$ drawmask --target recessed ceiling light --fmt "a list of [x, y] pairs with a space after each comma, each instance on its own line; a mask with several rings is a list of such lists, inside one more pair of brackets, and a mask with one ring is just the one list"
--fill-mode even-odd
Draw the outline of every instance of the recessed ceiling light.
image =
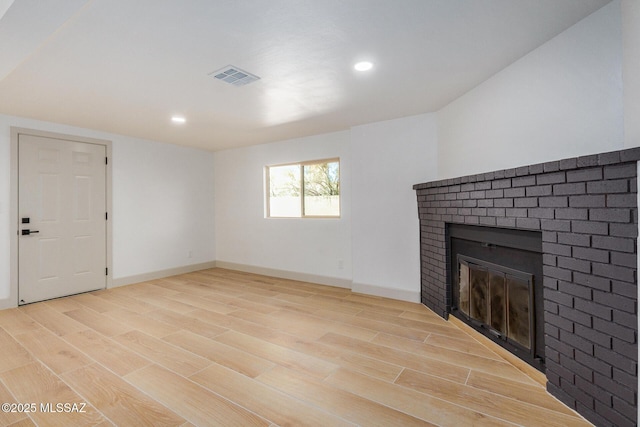
[[373, 68], [373, 64], [371, 62], [365, 61], [361, 61], [363, 62], [359, 62], [354, 65], [354, 69], [358, 71], [367, 71], [372, 69]]
[[183, 124], [187, 121], [186, 120], [184, 117], [180, 116], [173, 116], [171, 119], [172, 122], [178, 124]]

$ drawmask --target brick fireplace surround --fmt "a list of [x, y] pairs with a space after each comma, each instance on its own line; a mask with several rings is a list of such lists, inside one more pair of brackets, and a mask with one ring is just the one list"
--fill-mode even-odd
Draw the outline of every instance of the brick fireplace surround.
[[637, 337], [637, 252], [638, 220], [637, 197], [637, 163], [640, 158], [640, 148], [632, 149], [574, 158], [415, 185], [420, 220], [421, 260], [421, 299], [424, 304], [446, 319], [451, 309], [450, 261], [447, 254], [446, 224], [451, 223], [541, 231], [543, 243], [544, 309], [547, 390], [597, 426], [635, 426], [637, 421], [638, 356]]

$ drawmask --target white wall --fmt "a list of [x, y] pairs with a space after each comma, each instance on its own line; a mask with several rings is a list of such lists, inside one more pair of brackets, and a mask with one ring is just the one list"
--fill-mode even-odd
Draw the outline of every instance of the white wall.
[[541, 46], [447, 106], [438, 112], [439, 173], [441, 178], [460, 176], [623, 148], [622, 42], [620, 1], [614, 1]]
[[623, 64], [625, 135], [625, 148], [640, 146], [640, 1], [636, 0], [622, 0], [622, 7], [621, 11], [622, 19]]
[[15, 0], [0, 0], [0, 19], [1, 19], [10, 7], [14, 1]]
[[[355, 291], [414, 301], [419, 301], [420, 284], [419, 239], [416, 197], [411, 185], [437, 178], [436, 124], [434, 113], [356, 127], [348, 131], [224, 151], [216, 153], [215, 169], [216, 197], [216, 252], [218, 265], [288, 277], [314, 280], [318, 282], [350, 287]], [[269, 165], [336, 157], [341, 159], [341, 194], [342, 210], [340, 219], [270, 219], [264, 217], [264, 166]]]
[[4, 307], [3, 301], [9, 297], [10, 293], [10, 214], [10, 198], [11, 194], [10, 189], [11, 164], [10, 157], [10, 132], [6, 117], [0, 116], [0, 308]]
[[[113, 231], [113, 267], [112, 276], [115, 282], [126, 283], [127, 277], [179, 267], [215, 261], [214, 232], [213, 153], [100, 132], [22, 118], [0, 115], [0, 307], [15, 306], [17, 301], [7, 299], [10, 288], [10, 209], [15, 209], [10, 204], [10, 126], [111, 140], [113, 144], [112, 162], [113, 170], [113, 211], [111, 215]], [[192, 250], [192, 258], [188, 258], [188, 252]]]
[[353, 291], [419, 302], [420, 288], [419, 230], [416, 196], [412, 186], [417, 183], [437, 179], [437, 138], [435, 114], [426, 114], [351, 128], [352, 170], [352, 207]]
[[195, 264], [215, 261], [214, 205], [214, 153], [168, 144], [113, 136], [113, 258], [115, 278], [122, 278]]
[[[215, 156], [216, 230], [216, 252], [219, 265], [289, 277], [307, 278], [322, 283], [349, 287], [351, 276], [351, 164], [349, 144], [349, 132], [345, 131], [249, 147], [217, 152]], [[328, 158], [340, 157], [341, 187], [341, 217], [328, 219], [276, 218], [265, 218], [264, 203], [264, 166], [270, 165]], [[300, 275], [287, 276], [291, 271]]]

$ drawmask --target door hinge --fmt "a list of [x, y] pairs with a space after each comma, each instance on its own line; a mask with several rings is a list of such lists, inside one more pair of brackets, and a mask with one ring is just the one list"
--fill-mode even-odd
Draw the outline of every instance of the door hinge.
[[108, 157], [105, 157], [105, 163], [107, 166], [108, 162]]
[[108, 276], [108, 268], [105, 268], [105, 275]]
[[105, 212], [105, 220], [108, 220], [108, 212]]

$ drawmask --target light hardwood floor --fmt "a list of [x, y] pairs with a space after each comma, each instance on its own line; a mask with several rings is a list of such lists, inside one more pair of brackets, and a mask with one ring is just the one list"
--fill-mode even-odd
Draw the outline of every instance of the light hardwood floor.
[[[442, 425], [455, 427], [473, 425], [582, 426], [591, 425], [547, 393], [542, 386], [453, 324], [442, 319], [422, 305], [352, 293], [348, 290], [219, 269], [214, 269], [0, 311], [0, 402], [37, 405], [35, 413], [0, 413], [0, 425], [70, 426], [74, 425], [163, 426], [219, 425], [224, 426], [340, 426], [344, 425], [383, 426]], [[83, 412], [43, 412], [40, 404], [87, 404]]]

